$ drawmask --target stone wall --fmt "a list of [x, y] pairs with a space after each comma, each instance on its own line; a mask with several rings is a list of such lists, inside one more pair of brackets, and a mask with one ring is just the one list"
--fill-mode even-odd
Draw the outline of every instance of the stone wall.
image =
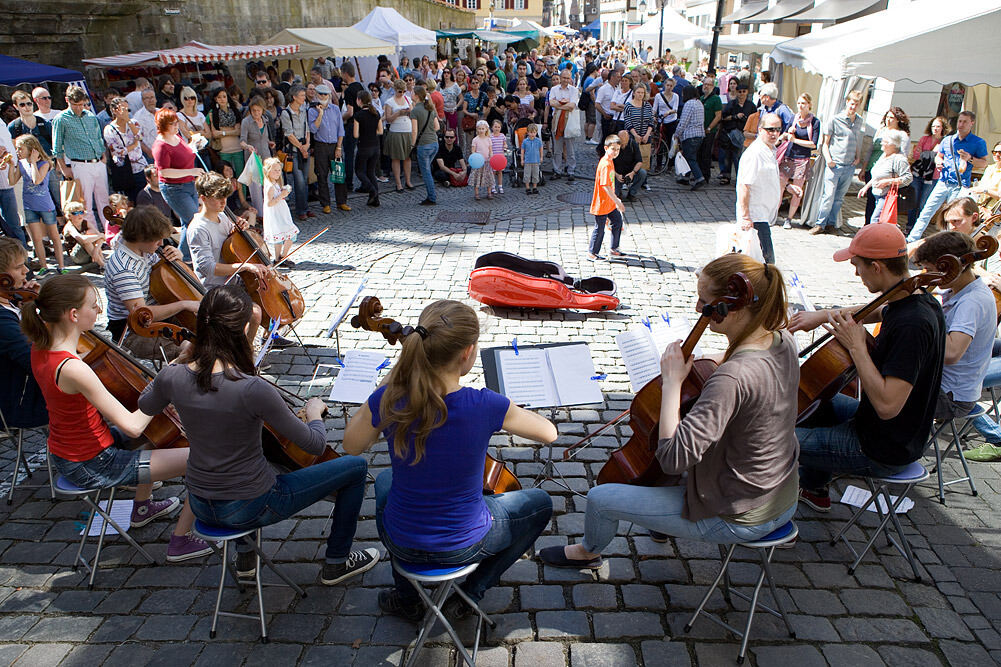
[[[377, 4], [371, 0], [100, 0], [32, 0], [28, 3], [10, 0], [0, 4], [0, 52], [39, 62], [78, 69], [82, 58], [106, 56], [135, 51], [178, 46], [190, 40], [221, 44], [258, 43], [285, 28], [351, 25], [365, 16]], [[429, 29], [473, 26], [474, 14], [436, 0], [380, 0], [378, 5], [394, 8], [411, 21]]]

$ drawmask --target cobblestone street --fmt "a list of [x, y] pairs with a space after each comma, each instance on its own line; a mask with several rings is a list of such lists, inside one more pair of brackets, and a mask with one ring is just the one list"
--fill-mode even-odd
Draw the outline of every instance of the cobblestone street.
[[[663, 174], [625, 210], [624, 261], [585, 261], [586, 244], [594, 220], [584, 205], [565, 203], [559, 196], [582, 192], [590, 202], [591, 177], [549, 182], [532, 198], [511, 184], [495, 200], [474, 202], [471, 189], [438, 189], [438, 207], [417, 206], [424, 191], [383, 194], [381, 208], [367, 208], [363, 194], [350, 197], [353, 212], [321, 215], [301, 227], [301, 240], [329, 225], [329, 231], [296, 255], [292, 276], [309, 308], [297, 331], [308, 347], [269, 352], [267, 375], [300, 395], [329, 393], [329, 377], [309, 386], [317, 362], [331, 364], [336, 352], [325, 331], [365, 278], [364, 295], [378, 295], [388, 317], [413, 325], [425, 305], [440, 298], [467, 299], [483, 314], [481, 347], [579, 341], [589, 343], [605, 397], [604, 404], [558, 411], [557, 469], [573, 492], [545, 481], [554, 501], [555, 519], [536, 547], [579, 541], [584, 526], [585, 494], [611, 450], [626, 442], [631, 431], [625, 421], [595, 439], [570, 462], [562, 462], [562, 449], [629, 407], [632, 393], [614, 337], [648, 316], [686, 314], [694, 321], [696, 270], [714, 256], [717, 224], [734, 219], [735, 190], [713, 184], [694, 194]], [[13, 505], [0, 504], [0, 665], [73, 665], [395, 665], [415, 633], [413, 624], [380, 614], [376, 596], [393, 581], [388, 560], [346, 585], [323, 587], [318, 578], [331, 503], [322, 501], [300, 515], [265, 529], [265, 550], [309, 595], [301, 599], [282, 586], [264, 590], [271, 643], [258, 644], [259, 627], [254, 621], [222, 618], [217, 638], [208, 638], [220, 567], [217, 556], [175, 565], [162, 564], [173, 520], [161, 520], [131, 532], [159, 562], [149, 566], [121, 538], [110, 538], [92, 591], [83, 572], [72, 571], [84, 505], [76, 500], [49, 501], [42, 437], [35, 433], [26, 439], [36, 489], [15, 489]], [[774, 573], [798, 638], [790, 639], [781, 621], [764, 613], [756, 615], [746, 664], [771, 666], [986, 665], [1001, 663], [1001, 475], [996, 464], [970, 463], [980, 495], [972, 496], [966, 483], [950, 487], [941, 506], [933, 478], [912, 491], [915, 507], [900, 517], [923, 571], [923, 583], [914, 583], [907, 561], [881, 539], [853, 575], [846, 574], [851, 552], [829, 542], [852, 512], [837, 502], [828, 516], [800, 507], [796, 547], [776, 551]], [[641, 530], [622, 524], [597, 574], [547, 568], [534, 559], [520, 560], [483, 601], [498, 627], [487, 632], [476, 663], [490, 667], [733, 665], [740, 640], [702, 618], [687, 635], [682, 629], [719, 569], [717, 547], [680, 539], [657, 545]], [[475, 258], [495, 249], [558, 262], [574, 277], [604, 276], [614, 280], [624, 307], [614, 312], [528, 312], [487, 308], [468, 299], [466, 287]], [[796, 273], [817, 306], [865, 302], [870, 299], [848, 263], [833, 263], [830, 254], [849, 238], [772, 227], [778, 267]], [[527, 488], [547, 461], [547, 449], [511, 436], [495, 435], [491, 444]], [[338, 329], [341, 351], [358, 348], [397, 354], [379, 335], [352, 329], [346, 320]], [[757, 576], [757, 554], [738, 548], [730, 574], [737, 591], [749, 592]], [[379, 546], [370, 483], [356, 535], [356, 547]], [[418, 664], [456, 665], [456, 653], [440, 628]], [[229, 586], [222, 608], [257, 613], [252, 586], [242, 596]], [[738, 600], [733, 611], [717, 592], [708, 605], [740, 628], [748, 605]], [[1, 452], [0, 491], [7, 496], [15, 452], [8, 443]], [[332, 406], [327, 441], [339, 447], [345, 422], [341, 408]], [[440, 214], [489, 212], [486, 224], [440, 222]], [[578, 144], [578, 174], [594, 174], [594, 147]], [[373, 475], [390, 464], [384, 443], [367, 456]], [[177, 482], [154, 493], [157, 498], [184, 493]], [[702, 346], [721, 350], [724, 339], [707, 333]], [[476, 365], [467, 384], [483, 386], [482, 367]], [[947, 477], [963, 472], [957, 459], [946, 464]], [[471, 644], [473, 626], [467, 621], [460, 630]]]

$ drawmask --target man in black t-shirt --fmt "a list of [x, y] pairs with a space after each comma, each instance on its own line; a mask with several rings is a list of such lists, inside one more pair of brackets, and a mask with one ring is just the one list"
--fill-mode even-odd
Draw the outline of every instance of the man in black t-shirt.
[[738, 84], [737, 96], [729, 101], [722, 111], [721, 118], [722, 131], [719, 142], [721, 148], [720, 159], [720, 183], [724, 185], [729, 184], [731, 167], [736, 175], [738, 161], [743, 150], [744, 135], [743, 130], [748, 118], [758, 110], [751, 100], [748, 87]]
[[432, 166], [432, 175], [435, 180], [445, 186], [456, 185], [465, 185], [468, 178], [467, 164], [464, 159], [460, 145], [456, 140], [456, 130], [451, 128], [444, 131], [443, 139], [440, 143], [439, 148]]
[[[356, 143], [354, 136], [354, 116], [361, 112], [362, 108], [358, 105], [357, 100], [358, 93], [364, 91], [364, 86], [359, 82], [355, 80], [355, 72], [354, 65], [349, 62], [344, 62], [340, 69], [342, 81], [344, 85], [343, 102], [346, 107], [351, 107], [353, 111], [350, 117], [345, 120], [344, 124], [345, 134], [342, 145], [345, 170], [345, 186], [348, 192], [352, 191], [353, 183]], [[358, 191], [364, 191], [360, 186]]]
[[[642, 157], [639, 146], [635, 140], [625, 131], [620, 131], [618, 135], [621, 148], [619, 154], [613, 161], [615, 169], [615, 191], [617, 196], [628, 202], [635, 202], [637, 199], [636, 195], [647, 180], [647, 171], [643, 168]], [[623, 198], [621, 194], [623, 187], [628, 187], [628, 195]]]
[[[893, 294], [885, 306], [866, 322], [882, 321], [880, 333], [872, 343], [861, 324], [853, 322], [851, 308], [797, 313], [790, 319], [789, 331], [810, 330], [829, 322], [836, 340], [847, 349], [857, 370], [862, 392], [860, 402], [839, 394], [819, 408], [796, 433], [800, 446], [800, 500], [817, 511], [830, 511], [830, 500], [827, 488], [834, 472], [866, 476], [886, 476], [898, 473], [921, 457], [928, 441], [940, 386], [945, 353], [946, 329], [942, 310], [935, 298], [921, 289]], [[905, 238], [895, 225], [870, 225], [857, 232], [849, 247], [833, 254], [836, 261], [851, 260], [861, 281], [872, 294], [884, 293], [909, 275]]]

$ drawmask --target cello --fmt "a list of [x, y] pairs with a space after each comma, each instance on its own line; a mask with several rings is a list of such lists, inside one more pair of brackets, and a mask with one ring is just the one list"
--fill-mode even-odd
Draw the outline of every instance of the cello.
[[[802, 351], [798, 356], [802, 359], [817, 349], [801, 366], [798, 393], [798, 411], [797, 424], [801, 424], [824, 402], [840, 392], [857, 377], [857, 370], [849, 351], [828, 332]], [[958, 277], [962, 269], [960, 262], [955, 256], [946, 255], [938, 259], [935, 272], [923, 272], [898, 281], [895, 285], [866, 305], [851, 313], [854, 322], [861, 322], [900, 293], [910, 293], [920, 288], [948, 284]], [[875, 338], [866, 331], [867, 344], [871, 350], [875, 343]]]
[[[977, 244], [978, 248], [985, 249], [980, 247], [979, 240], [984, 237], [993, 238], [989, 233], [992, 227], [1001, 221], [1001, 214], [996, 214], [986, 219], [978, 228], [974, 230], [971, 236]], [[995, 286], [989, 286], [995, 301], [996, 308], [998, 312], [998, 323], [1001, 324], [1001, 292]], [[984, 259], [994, 254], [990, 251]]]
[[[374, 296], [368, 296], [363, 298], [359, 305], [358, 314], [352, 317], [350, 322], [352, 327], [381, 334], [392, 346], [416, 330], [411, 326], [405, 326], [390, 318], [383, 317], [383, 308], [378, 298]], [[483, 486], [484, 496], [519, 490], [522, 488], [518, 479], [506, 466], [503, 462], [486, 453]]]
[[[81, 334], [77, 348], [78, 357], [91, 368], [111, 394], [128, 410], [136, 411], [139, 397], [154, 375], [132, 357], [130, 353], [96, 332], [88, 331]], [[143, 433], [155, 448], [182, 448], [188, 446], [180, 420], [171, 407], [153, 417]], [[36, 299], [39, 294], [33, 290], [15, 289], [13, 277], [0, 273], [0, 292], [16, 305]]]
[[[273, 465], [285, 471], [293, 470], [339, 458], [340, 455], [328, 446], [321, 454], [312, 454], [302, 449], [265, 422], [262, 433], [262, 445], [265, 456]], [[145, 307], [138, 307], [129, 315], [129, 326], [133, 332], [139, 335], [152, 338], [161, 337], [166, 338], [179, 345], [186, 341], [195, 342], [196, 334], [187, 328], [170, 323], [154, 321], [152, 311]], [[302, 399], [276, 384], [270, 383], [286, 396]], [[297, 413], [300, 419], [305, 419], [304, 404]]]
[[[631, 433], [629, 440], [621, 447], [613, 451], [597, 476], [597, 484], [614, 483], [653, 486], [661, 484], [667, 479], [655, 455], [659, 440], [659, 429], [662, 389], [662, 378], [658, 376], [646, 384], [635, 396], [629, 408]], [[682, 346], [685, 359], [690, 358], [697, 343], [711, 321], [720, 322], [730, 313], [743, 308], [755, 299], [753, 288], [745, 274], [739, 272], [732, 275], [727, 283], [727, 293], [703, 307], [698, 320]], [[681, 415], [687, 413], [698, 399], [705, 383], [717, 367], [717, 363], [707, 357], [695, 361], [681, 388]], [[569, 448], [564, 455], [583, 444], [582, 440]]]

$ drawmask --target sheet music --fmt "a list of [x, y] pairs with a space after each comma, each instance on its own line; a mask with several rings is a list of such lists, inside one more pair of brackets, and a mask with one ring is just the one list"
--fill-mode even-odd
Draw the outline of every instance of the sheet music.
[[[658, 361], [669, 344], [678, 341], [684, 341], [692, 331], [693, 326], [685, 315], [670, 316], [670, 323], [666, 322], [661, 318], [651, 320], [651, 333]], [[693, 354], [696, 358], [705, 356], [701, 346], [698, 342], [693, 349]]]
[[644, 326], [631, 328], [615, 337], [634, 393], [638, 391], [650, 381], [660, 375], [659, 356], [656, 351], [654, 341], [650, 331]]
[[550, 368], [554, 378], [559, 405], [577, 405], [602, 403], [604, 401], [598, 381], [593, 378], [595, 371], [589, 348], [585, 343], [546, 348]]
[[514, 403], [532, 408], [558, 405], [554, 380], [545, 349], [535, 349], [521, 349], [517, 355], [513, 349], [499, 350], [498, 357], [499, 376], [502, 393]]
[[[867, 503], [871, 497], [871, 492], [851, 485], [846, 487], [842, 496], [839, 502], [857, 508], [861, 507]], [[902, 515], [914, 507], [914, 501], [909, 498], [905, 498], [897, 508], [896, 513]], [[883, 496], [879, 495], [876, 500], [879, 504], [880, 508], [884, 514], [889, 510]], [[874, 502], [866, 508], [866, 511], [876, 513], [877, 509]], [[891, 502], [896, 503], [899, 497], [890, 495]]]
[[348, 350], [344, 356], [344, 366], [340, 370], [333, 383], [329, 399], [335, 402], [358, 404], [364, 403], [377, 386], [379, 370], [382, 364], [387, 360], [386, 356], [376, 352], [360, 350]]
[[[108, 513], [113, 521], [117, 523], [123, 530], [128, 531], [130, 527], [133, 500], [116, 500], [112, 505], [111, 509]], [[88, 536], [99, 536], [103, 525], [106, 520], [98, 513], [94, 518]], [[113, 524], [109, 523], [105, 532], [106, 535], [114, 535], [118, 533]], [[105, 500], [100, 503], [101, 508], [108, 512], [108, 501]], [[78, 533], [82, 534], [84, 529], [82, 527]]]

